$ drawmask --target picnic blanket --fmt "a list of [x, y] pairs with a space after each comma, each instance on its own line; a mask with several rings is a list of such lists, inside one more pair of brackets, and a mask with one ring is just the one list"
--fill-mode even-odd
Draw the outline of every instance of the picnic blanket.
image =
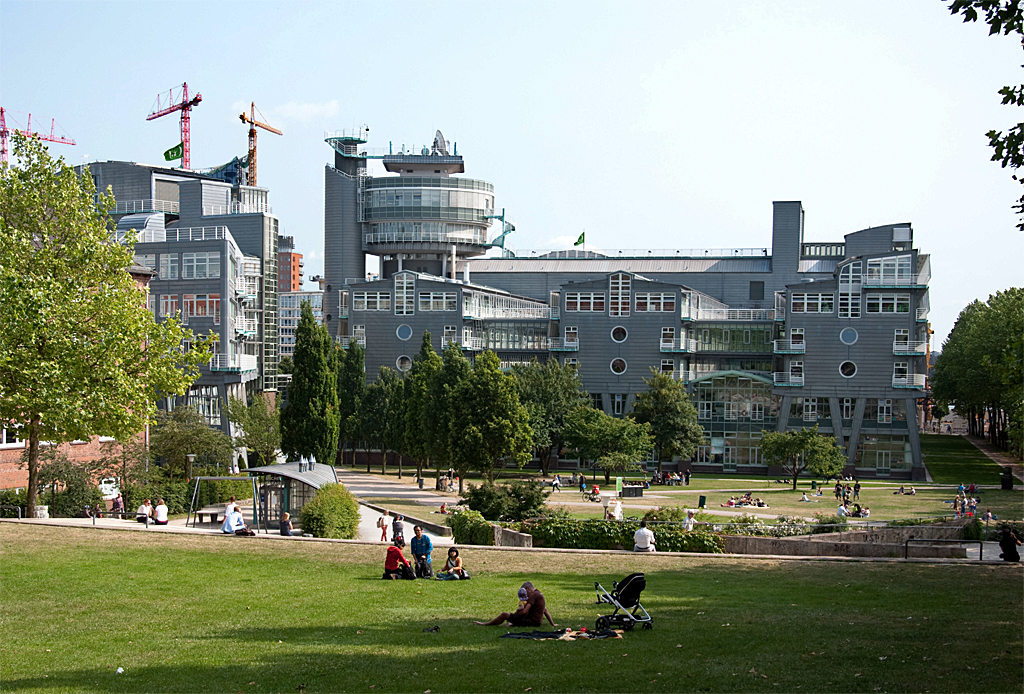
[[622, 638], [622, 630], [605, 629], [597, 632], [583, 631], [574, 631], [568, 628], [556, 631], [545, 631], [535, 630], [531, 632], [510, 632], [503, 634], [499, 638], [542, 640], [552, 640], [573, 641], [577, 640], [618, 639]]

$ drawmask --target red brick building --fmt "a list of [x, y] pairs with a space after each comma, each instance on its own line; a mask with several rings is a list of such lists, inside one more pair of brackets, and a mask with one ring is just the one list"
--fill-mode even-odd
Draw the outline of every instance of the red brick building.
[[278, 292], [293, 292], [302, 290], [303, 255], [294, 252], [294, 237], [288, 236], [279, 236], [278, 271]]

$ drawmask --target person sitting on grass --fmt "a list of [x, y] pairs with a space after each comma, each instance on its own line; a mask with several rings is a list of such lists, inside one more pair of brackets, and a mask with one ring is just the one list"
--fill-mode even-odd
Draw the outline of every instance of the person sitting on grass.
[[470, 576], [464, 567], [462, 558], [459, 555], [458, 548], [452, 547], [449, 549], [444, 571], [438, 573], [435, 578], [438, 580], [468, 580]]
[[384, 572], [382, 576], [383, 580], [397, 580], [409, 578], [416, 578], [408, 561], [404, 556], [403, 551], [405, 544], [404, 540], [400, 537], [394, 539], [393, 544], [387, 548]]
[[293, 536], [293, 528], [289, 511], [285, 512], [282, 517], [279, 528], [280, 534], [282, 536]]
[[501, 625], [507, 621], [510, 626], [525, 627], [540, 627], [543, 623], [543, 619], [547, 618], [552, 627], [557, 627], [546, 607], [546, 602], [542, 593], [534, 587], [531, 582], [524, 582], [521, 587], [526, 590], [526, 602], [520, 604], [519, 608], [513, 613], [504, 612], [488, 622], [474, 621], [474, 625], [488, 626]]
[[863, 507], [861, 511], [861, 516], [862, 518], [866, 518], [870, 517], [870, 511], [869, 507]]
[[167, 525], [169, 521], [168, 518], [168, 508], [162, 498], [157, 500], [157, 505], [154, 510], [153, 519], [154, 524], [159, 525]]
[[1002, 552], [999, 557], [1008, 562], [1020, 562], [1020, 555], [1017, 549], [1022, 543], [1013, 532], [1009, 526], [1002, 528], [1002, 533], [999, 541], [999, 545]]
[[907, 495], [916, 495], [917, 493], [915, 488], [912, 484], [910, 488], [911, 489], [907, 492]]
[[225, 534], [233, 534], [238, 530], [246, 530], [242, 515], [236, 504], [226, 516], [223, 524], [222, 525], [222, 532]]

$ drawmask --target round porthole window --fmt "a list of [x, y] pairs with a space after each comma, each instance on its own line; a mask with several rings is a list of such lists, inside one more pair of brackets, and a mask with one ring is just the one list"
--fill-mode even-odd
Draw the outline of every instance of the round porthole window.
[[402, 324], [397, 327], [396, 332], [396, 336], [401, 340], [405, 341], [410, 339], [413, 335], [413, 331], [411, 327], [406, 324]]
[[851, 327], [846, 327], [841, 330], [839, 337], [842, 342], [847, 345], [852, 345], [858, 341], [858, 334], [857, 330]]
[[396, 361], [396, 366], [399, 372], [405, 373], [411, 369], [412, 363], [412, 359], [409, 357], [404, 355], [399, 357]]
[[612, 372], [616, 374], [621, 374], [627, 371], [627, 365], [626, 361], [620, 358], [615, 358], [610, 364], [610, 368]]
[[855, 376], [857, 372], [857, 366], [854, 362], [850, 361], [844, 361], [839, 368], [840, 374], [845, 378], [851, 378]]
[[611, 334], [611, 338], [617, 343], [621, 343], [625, 341], [628, 336], [628, 332], [623, 326], [617, 326], [612, 329]]

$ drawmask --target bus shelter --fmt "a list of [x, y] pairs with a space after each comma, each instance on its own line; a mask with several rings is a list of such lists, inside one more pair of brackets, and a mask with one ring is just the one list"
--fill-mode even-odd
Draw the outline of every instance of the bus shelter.
[[254, 486], [257, 491], [254, 506], [268, 528], [278, 528], [282, 517], [286, 511], [296, 518], [302, 509], [315, 495], [324, 484], [338, 484], [338, 476], [333, 466], [303, 460], [254, 468], [246, 470], [254, 478]]

